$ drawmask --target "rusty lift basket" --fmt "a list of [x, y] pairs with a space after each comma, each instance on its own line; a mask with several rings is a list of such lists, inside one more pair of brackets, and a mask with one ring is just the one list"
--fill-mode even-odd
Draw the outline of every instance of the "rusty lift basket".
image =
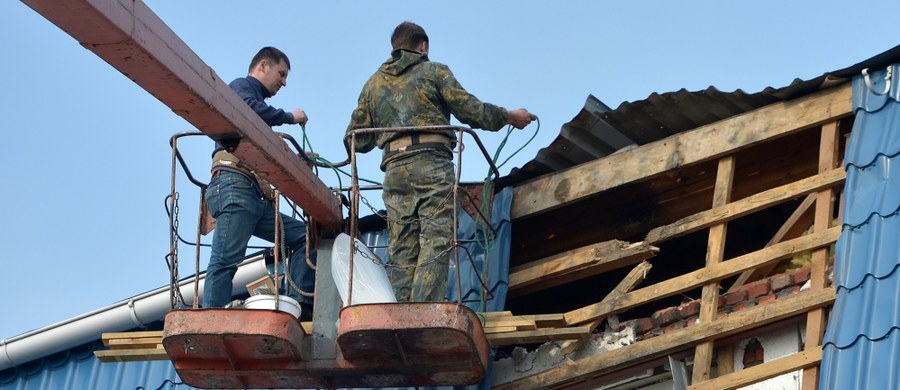
[[[482, 381], [487, 373], [489, 347], [479, 316], [461, 302], [462, 292], [458, 265], [457, 278], [458, 302], [377, 303], [352, 305], [353, 256], [355, 240], [350, 239], [350, 276], [348, 301], [338, 313], [328, 305], [337, 306], [336, 289], [329, 272], [317, 273], [315, 313], [310, 336], [292, 315], [280, 311], [245, 309], [173, 309], [165, 317], [163, 345], [183, 381], [192, 386], [202, 388], [301, 388], [433, 386], [471, 385]], [[353, 151], [357, 134], [390, 131], [406, 132], [410, 131], [429, 132], [451, 130], [458, 131], [457, 145], [463, 145], [463, 133], [470, 133], [487, 160], [493, 173], [498, 176], [497, 170], [484, 147], [471, 129], [457, 126], [358, 129], [347, 133]], [[351, 153], [350, 232], [356, 232], [360, 189], [358, 182], [355, 153]], [[331, 240], [319, 242], [319, 267], [330, 265]], [[457, 169], [453, 195], [454, 208], [458, 203], [457, 197], [460, 173]], [[457, 231], [458, 215], [453, 212], [453, 230]], [[457, 236], [453, 233], [452, 246], [458, 247]], [[461, 166], [463, 153], [458, 153], [457, 164]], [[459, 250], [455, 258], [459, 265]], [[339, 317], [338, 328], [333, 324]]]

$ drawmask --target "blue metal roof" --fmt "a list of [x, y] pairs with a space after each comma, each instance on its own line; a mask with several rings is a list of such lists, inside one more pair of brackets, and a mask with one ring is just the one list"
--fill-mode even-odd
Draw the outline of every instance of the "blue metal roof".
[[43, 358], [18, 368], [0, 371], [0, 389], [28, 390], [33, 389], [148, 389], [195, 389], [182, 383], [170, 361], [153, 361], [118, 363], [102, 363], [94, 356], [93, 351], [102, 348], [102, 343], [94, 342]]
[[900, 232], [900, 176], [891, 169], [900, 153], [900, 86], [897, 79], [900, 75], [897, 64], [888, 67], [869, 71], [867, 77], [860, 74], [853, 78], [853, 101], [856, 118], [846, 156], [845, 210], [843, 233], [838, 241], [835, 257], [835, 280], [837, 295], [823, 342], [824, 353], [820, 375], [820, 389], [900, 389], [900, 319], [900, 271], [900, 248], [898, 244]]

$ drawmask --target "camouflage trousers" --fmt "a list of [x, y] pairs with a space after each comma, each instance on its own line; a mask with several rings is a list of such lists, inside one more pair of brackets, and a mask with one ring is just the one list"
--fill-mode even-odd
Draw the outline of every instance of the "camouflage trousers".
[[448, 285], [449, 249], [451, 244], [453, 201], [451, 197], [454, 180], [454, 168], [448, 152], [426, 150], [401, 160], [389, 162], [385, 168], [385, 179], [383, 185], [383, 199], [388, 214], [388, 257], [395, 267], [391, 269], [390, 279], [398, 302], [408, 302], [445, 301]]

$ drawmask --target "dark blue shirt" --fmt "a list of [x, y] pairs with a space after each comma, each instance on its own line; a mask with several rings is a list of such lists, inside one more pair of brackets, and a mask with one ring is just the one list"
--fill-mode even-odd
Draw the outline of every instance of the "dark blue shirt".
[[233, 80], [228, 86], [233, 90], [270, 126], [275, 126], [293, 122], [293, 115], [289, 112], [270, 106], [264, 100], [272, 96], [262, 83], [254, 77], [248, 76]]

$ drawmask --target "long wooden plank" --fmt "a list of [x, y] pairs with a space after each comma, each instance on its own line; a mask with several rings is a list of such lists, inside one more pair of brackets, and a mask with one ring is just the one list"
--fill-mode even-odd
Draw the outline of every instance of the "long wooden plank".
[[649, 178], [680, 167], [716, 158], [770, 139], [790, 134], [852, 113], [850, 82], [788, 102], [776, 103], [762, 108], [635, 148], [576, 166], [564, 171], [540, 177], [516, 187], [510, 215], [514, 220], [548, 211], [615, 187]]
[[636, 243], [629, 243], [617, 240], [611, 240], [564, 252], [520, 266], [514, 267], [510, 270], [509, 281], [509, 297], [519, 296], [612, 270], [638, 263], [654, 256], [659, 249], [642, 242]]
[[501, 346], [517, 344], [544, 343], [544, 342], [566, 340], [583, 340], [591, 337], [591, 330], [586, 326], [572, 327], [552, 329], [542, 329], [530, 331], [521, 331], [486, 334], [488, 342], [492, 345]]
[[[836, 121], [822, 126], [820, 137], [819, 172], [834, 168], [837, 164], [838, 142], [839, 131]], [[816, 205], [814, 217], [814, 232], [826, 231], [831, 225], [833, 212], [833, 200], [835, 189], [827, 188], [817, 193]], [[807, 316], [804, 348], [816, 348], [821, 345], [825, 330], [826, 316], [823, 309], [811, 311]], [[814, 251], [811, 256], [810, 275], [810, 290], [826, 289], [826, 267], [828, 248], [821, 248]], [[819, 366], [813, 366], [803, 372], [803, 389], [810, 390], [818, 388]]]
[[101, 339], [106, 346], [110, 345], [108, 344], [111, 340], [122, 339], [152, 338], [157, 338], [161, 340], [163, 336], [163, 331], [134, 331], [130, 332], [107, 332], [101, 334]]
[[822, 358], [822, 350], [819, 346], [812, 349], [803, 351], [769, 361], [759, 365], [748, 368], [699, 383], [695, 383], [687, 388], [691, 390], [730, 390], [739, 388], [784, 374], [814, 366], [819, 364]]
[[271, 129], [171, 29], [140, 0], [23, 0], [23, 2], [77, 40], [83, 46], [124, 74], [198, 129], [214, 139], [241, 138], [240, 143], [234, 154], [257, 169], [284, 194], [299, 205], [317, 221], [328, 226], [340, 226], [342, 219], [339, 199]]
[[630, 292], [611, 302], [599, 303], [570, 311], [564, 314], [567, 324], [572, 325], [577, 325], [626, 310], [648, 302], [670, 296], [687, 291], [714, 280], [721, 280], [741, 272], [772, 261], [779, 261], [797, 253], [828, 245], [836, 241], [841, 232], [839, 226], [827, 230], [780, 243], [718, 264], [714, 266], [687, 273], [647, 287]]
[[102, 350], [94, 351], [95, 356], [102, 362], [124, 362], [139, 361], [162, 360], [170, 360], [165, 350], [161, 346], [158, 348], [129, 349], [120, 349]]
[[542, 314], [522, 315], [518, 317], [527, 319], [534, 322], [538, 328], [552, 328], [563, 327], [567, 326], [565, 319], [562, 313], [555, 313], [551, 314]]
[[752, 195], [737, 201], [683, 218], [671, 224], [654, 228], [647, 235], [644, 241], [650, 244], [654, 244], [701, 230], [716, 224], [733, 220], [752, 213], [822, 189], [836, 186], [844, 182], [846, 175], [842, 168], [827, 171], [817, 175]]
[[[726, 207], [730, 201], [733, 187], [735, 161], [733, 156], [726, 156], [719, 160], [713, 199], [713, 209]], [[718, 266], [724, 259], [725, 244], [727, 233], [727, 221], [720, 221], [710, 227], [708, 235], [708, 241], [706, 259], [706, 268]], [[695, 346], [694, 362], [692, 373], [692, 382], [699, 382], [709, 379], [711, 370], [714, 345], [714, 340], [707, 340]], [[717, 279], [703, 286], [699, 316], [700, 323], [710, 323], [716, 319], [718, 307], [719, 289], [720, 285]]]
[[152, 337], [148, 337], [144, 338], [134, 338], [128, 339], [126, 338], [109, 340], [107, 344], [110, 349], [134, 349], [155, 348], [162, 344], [162, 338]]
[[702, 324], [665, 334], [613, 350], [601, 352], [596, 355], [576, 360], [567, 360], [558, 366], [546, 371], [510, 382], [493, 385], [496, 390], [555, 388], [601, 376], [635, 365], [648, 360], [661, 357], [681, 351], [705, 340], [723, 338], [804, 313], [809, 310], [826, 306], [834, 303], [835, 289], [823, 289], [815, 291], [807, 291], [767, 304], [732, 313], [727, 316], [710, 323]]

